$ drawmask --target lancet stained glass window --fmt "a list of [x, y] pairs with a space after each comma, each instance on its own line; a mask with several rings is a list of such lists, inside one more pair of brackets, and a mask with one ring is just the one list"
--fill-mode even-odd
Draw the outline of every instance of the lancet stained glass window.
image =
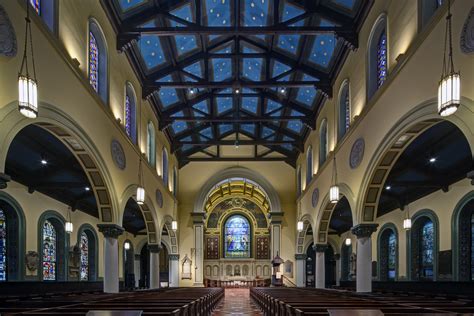
[[474, 281], [474, 212], [471, 216], [471, 254], [471, 281]]
[[43, 225], [42, 235], [43, 241], [43, 280], [56, 280], [56, 266], [57, 260], [56, 256], [57, 252], [57, 235], [56, 231], [54, 227], [50, 221], [46, 220]]
[[433, 278], [433, 265], [434, 259], [433, 261], [434, 251], [434, 229], [432, 221], [428, 221], [422, 226], [421, 237], [421, 252], [422, 274], [423, 278]]
[[80, 261], [80, 275], [81, 281], [85, 281], [89, 280], [89, 241], [86, 232], [82, 232], [80, 238], [80, 254], [81, 252]]
[[238, 215], [233, 215], [226, 221], [225, 226], [224, 236], [225, 258], [250, 258], [250, 243], [251, 245], [250, 236], [250, 225], [248, 220], [244, 216]]
[[396, 236], [394, 232], [392, 231], [389, 236], [388, 239], [388, 279], [390, 280], [394, 280], [396, 276]]
[[377, 46], [377, 87], [383, 86], [382, 85], [386, 79], [387, 73], [387, 40], [385, 30], [380, 36]]
[[30, 3], [33, 8], [38, 15], [40, 15], [41, 5], [40, 0], [30, 0]]
[[98, 74], [99, 62], [99, 53], [97, 41], [93, 33], [89, 31], [89, 77], [90, 83], [93, 88], [97, 93], [98, 91], [98, 80], [99, 72]]
[[0, 211], [0, 281], [6, 281], [7, 279], [7, 226], [6, 217], [4, 212], [1, 208]]
[[130, 96], [127, 94], [125, 98], [125, 129], [126, 133], [130, 138], [132, 135], [132, 122], [131, 124], [132, 118], [132, 113]]

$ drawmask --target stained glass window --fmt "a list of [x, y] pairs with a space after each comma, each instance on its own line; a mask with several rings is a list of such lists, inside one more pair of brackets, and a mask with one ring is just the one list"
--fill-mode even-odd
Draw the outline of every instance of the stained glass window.
[[346, 82], [343, 87], [341, 91], [339, 103], [339, 126], [338, 131], [339, 129], [338, 140], [339, 140], [343, 137], [349, 128], [350, 126], [350, 107], [349, 88], [349, 84]]
[[162, 163], [163, 177], [163, 181], [165, 185], [165, 187], [168, 187], [168, 178], [169, 180], [168, 172], [168, 154], [166, 148], [164, 148], [162, 152]]
[[148, 122], [147, 135], [147, 154], [148, 162], [154, 167], [156, 163], [156, 159], [155, 140], [155, 133], [154, 126], [152, 122]]
[[0, 281], [6, 281], [7, 279], [7, 236], [6, 217], [4, 212], [1, 208], [0, 211]]
[[312, 147], [309, 147], [307, 151], [307, 160], [306, 165], [307, 163], [306, 176], [306, 186], [308, 186], [312, 179], [313, 175], [313, 156]]
[[40, 0], [30, 0], [30, 3], [33, 8], [38, 15], [40, 15], [40, 11], [41, 7]]
[[224, 234], [225, 256], [227, 258], [250, 258], [250, 232], [251, 234], [249, 221], [244, 216], [238, 215], [233, 215], [226, 221]]
[[320, 145], [319, 152], [319, 166], [322, 166], [325, 162], [327, 157], [328, 149], [328, 144], [327, 125], [327, 121], [325, 120], [321, 123], [320, 134], [320, 142], [319, 147]]
[[380, 36], [377, 46], [377, 87], [383, 86], [382, 85], [386, 79], [387, 73], [387, 40], [385, 30]]
[[125, 98], [125, 129], [126, 133], [130, 138], [132, 135], [132, 123], [131, 125], [132, 117], [132, 113], [130, 96], [127, 94]]
[[99, 51], [97, 41], [93, 33], [89, 31], [89, 77], [90, 83], [93, 88], [97, 93], [98, 91], [98, 80], [99, 72], [98, 74], [99, 62]]
[[388, 237], [388, 279], [390, 280], [394, 280], [396, 275], [396, 236], [394, 232], [392, 231]]
[[46, 220], [43, 225], [42, 237], [43, 239], [43, 280], [56, 280], [56, 264], [57, 260], [56, 256], [57, 250], [57, 236], [56, 231], [54, 227], [50, 221]]
[[421, 254], [422, 272], [422, 276], [426, 278], [433, 278], [434, 249], [434, 231], [433, 222], [429, 220], [423, 226], [421, 232]]
[[80, 261], [80, 275], [81, 281], [85, 281], [89, 280], [89, 242], [87, 234], [83, 231], [80, 236], [80, 250], [81, 254]]
[[474, 281], [474, 212], [471, 216], [471, 281]]

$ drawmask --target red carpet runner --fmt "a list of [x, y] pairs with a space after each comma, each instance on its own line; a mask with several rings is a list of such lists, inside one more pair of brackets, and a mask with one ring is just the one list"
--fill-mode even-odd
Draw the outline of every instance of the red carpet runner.
[[230, 315], [252, 315], [259, 316], [263, 315], [263, 314], [250, 298], [249, 293], [249, 289], [241, 288], [226, 288], [225, 291], [225, 297], [218, 306], [213, 313], [213, 316]]

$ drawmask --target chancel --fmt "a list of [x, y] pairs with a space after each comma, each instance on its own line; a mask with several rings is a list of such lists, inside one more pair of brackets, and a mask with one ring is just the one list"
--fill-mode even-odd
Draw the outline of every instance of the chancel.
[[0, 0], [0, 315], [316, 315], [474, 314], [474, 2], [465, 0]]

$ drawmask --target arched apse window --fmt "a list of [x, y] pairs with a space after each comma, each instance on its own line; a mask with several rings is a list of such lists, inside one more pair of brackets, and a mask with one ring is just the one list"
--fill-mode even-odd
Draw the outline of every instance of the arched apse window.
[[297, 196], [300, 196], [302, 192], [302, 179], [301, 170], [301, 166], [298, 166], [297, 170], [296, 183], [297, 192]]
[[89, 35], [88, 33], [89, 53], [88, 68], [89, 80], [92, 87], [99, 95], [102, 100], [106, 103], [108, 102], [108, 59], [107, 48], [104, 35], [99, 25], [94, 19], [90, 19], [89, 22]]
[[52, 211], [46, 211], [41, 217], [39, 223], [39, 236], [38, 240], [39, 244], [39, 252], [41, 255], [41, 273], [40, 278], [44, 281], [66, 281], [66, 259], [69, 237], [64, 230], [64, 224], [65, 222], [62, 216]]
[[78, 244], [80, 252], [80, 281], [95, 281], [97, 278], [97, 263], [98, 239], [94, 229], [89, 224], [84, 224], [79, 228], [78, 233]]
[[411, 280], [431, 280], [436, 281], [437, 277], [438, 230], [437, 218], [431, 211], [425, 215], [419, 215], [414, 221], [410, 234], [410, 240], [411, 246], [407, 248], [411, 251], [410, 257], [411, 271]]
[[178, 172], [176, 167], [174, 167], [173, 170], [173, 192], [174, 196], [177, 196], [178, 186]]
[[324, 119], [321, 124], [320, 128], [319, 143], [319, 165], [320, 169], [321, 167], [325, 162], [327, 158], [328, 150], [328, 128], [327, 121], [328, 120]]
[[440, 7], [441, 7], [444, 1], [442, 0], [419, 0], [419, 23], [420, 29], [424, 28], [428, 23], [431, 19], [434, 14], [438, 9]]
[[453, 214], [453, 226], [452, 239], [454, 277], [456, 281], [474, 281], [474, 192], [471, 192], [459, 202]]
[[343, 244], [341, 250], [341, 259], [340, 257], [341, 263], [341, 281], [348, 281], [352, 279], [351, 270], [351, 261], [352, 249], [352, 245], [346, 246], [348, 245]]
[[162, 177], [165, 187], [165, 188], [169, 189], [169, 160], [168, 153], [166, 148], [163, 148], [162, 153]]
[[136, 96], [133, 88], [131, 84], [127, 82], [125, 90], [124, 111], [124, 122], [126, 134], [128, 135], [134, 144], [136, 144], [137, 140], [136, 112]]
[[309, 186], [310, 181], [311, 182], [313, 175], [313, 153], [312, 146], [309, 146], [307, 150], [306, 157], [306, 186]]
[[30, 4], [35, 12], [38, 14], [50, 30], [51, 32], [56, 33], [57, 31], [57, 0], [30, 0]]
[[382, 281], [391, 281], [396, 280], [397, 276], [398, 248], [398, 238], [396, 229], [394, 225], [389, 225], [381, 229], [378, 240], [378, 252], [379, 256], [378, 260], [379, 266], [378, 270], [379, 272], [379, 279]]
[[339, 99], [339, 109], [338, 132], [338, 140], [340, 140], [346, 133], [349, 128], [350, 124], [350, 105], [349, 86], [349, 82], [346, 80], [343, 84], [340, 92]]
[[367, 61], [368, 69], [367, 88], [368, 99], [370, 99], [387, 78], [388, 74], [388, 47], [386, 14], [380, 16], [372, 29], [369, 40], [368, 55], [368, 63]]
[[18, 281], [23, 279], [24, 263], [23, 259], [25, 252], [25, 238], [24, 234], [25, 230], [25, 221], [23, 213], [18, 203], [5, 193], [0, 192], [0, 282], [11, 281]]
[[229, 217], [226, 221], [224, 227], [224, 254], [225, 258], [250, 258], [251, 254], [251, 228], [248, 220], [246, 217], [237, 214]]
[[155, 133], [155, 129], [153, 123], [150, 121], [147, 126], [147, 159], [150, 165], [154, 167], [156, 166], [156, 148]]

